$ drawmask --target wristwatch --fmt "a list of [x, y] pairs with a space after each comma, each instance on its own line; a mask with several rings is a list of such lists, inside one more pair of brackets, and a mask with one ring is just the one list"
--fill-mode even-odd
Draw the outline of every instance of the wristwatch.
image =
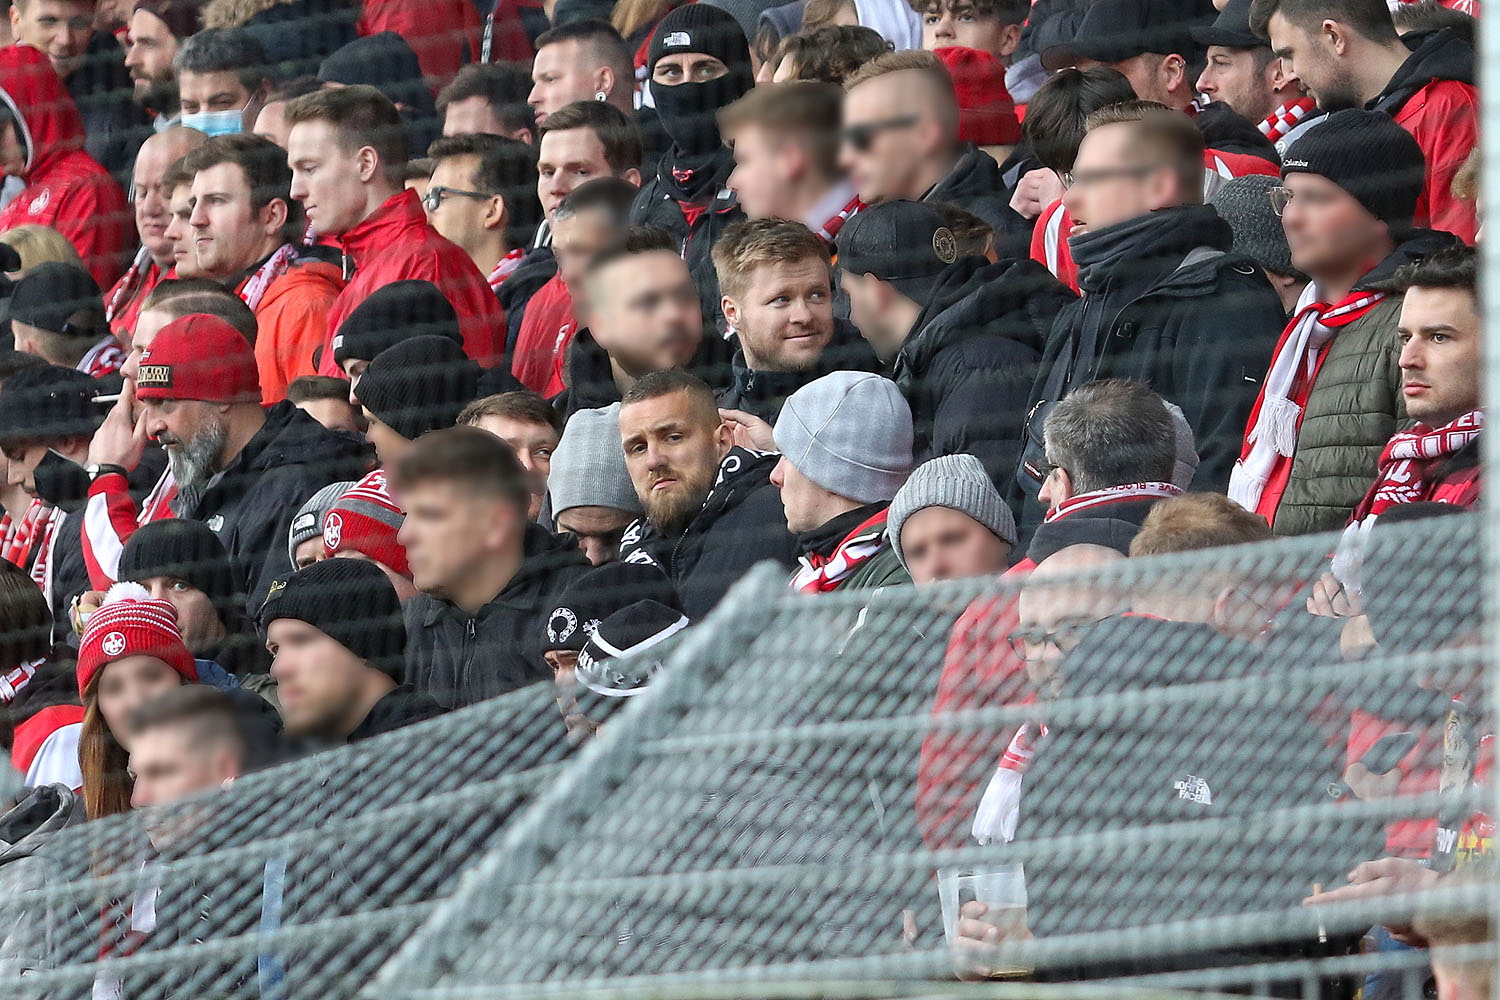
[[118, 474], [124, 476], [128, 475], [128, 470], [124, 467], [116, 464], [102, 463], [90, 463], [84, 467], [89, 477], [91, 482], [95, 480], [100, 476], [106, 474]]

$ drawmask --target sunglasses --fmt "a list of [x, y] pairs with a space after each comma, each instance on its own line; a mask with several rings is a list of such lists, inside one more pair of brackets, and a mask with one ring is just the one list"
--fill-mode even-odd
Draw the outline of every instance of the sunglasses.
[[877, 136], [884, 131], [912, 127], [917, 121], [917, 116], [907, 116], [847, 126], [840, 131], [840, 140], [859, 152], [868, 152]]

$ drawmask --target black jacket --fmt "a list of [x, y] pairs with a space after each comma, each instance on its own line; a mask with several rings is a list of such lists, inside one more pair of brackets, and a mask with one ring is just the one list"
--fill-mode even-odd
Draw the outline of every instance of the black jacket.
[[591, 566], [574, 544], [529, 524], [525, 534], [523, 562], [517, 573], [495, 598], [471, 616], [447, 601], [422, 593], [406, 601], [403, 610], [407, 633], [406, 682], [417, 691], [427, 695], [445, 709], [467, 706], [551, 677], [542, 654], [542, 624], [564, 588]]
[[[1246, 424], [1286, 319], [1279, 299], [1259, 267], [1242, 256], [1227, 253], [1233, 234], [1211, 206], [1185, 206], [1161, 210], [1070, 241], [1079, 268], [1083, 296], [1057, 314], [1028, 410], [1062, 399], [1072, 388], [1098, 379], [1125, 378], [1143, 382], [1182, 410], [1194, 433], [1200, 462], [1192, 487], [1199, 491], [1223, 492], [1239, 452]], [[1040, 483], [1023, 467], [1017, 469], [1017, 483], [1032, 506]]]
[[879, 370], [879, 362], [871, 348], [852, 324], [835, 318], [833, 337], [813, 368], [799, 372], [779, 372], [753, 371], [747, 368], [743, 350], [736, 350], [732, 364], [732, 382], [717, 395], [720, 407], [743, 410], [774, 424], [787, 397], [810, 382], [834, 371], [858, 371], [875, 372]]
[[153, 133], [149, 116], [133, 102], [130, 76], [124, 65], [124, 54], [119, 42], [109, 32], [94, 32], [91, 37], [81, 64], [63, 81], [83, 120], [85, 151], [108, 170], [112, 176], [128, 190], [135, 156], [140, 144]]
[[1400, 111], [1411, 97], [1434, 80], [1450, 80], [1476, 85], [1475, 51], [1449, 28], [1436, 31], [1413, 32], [1403, 36], [1403, 41], [1413, 53], [1398, 69], [1381, 93], [1365, 106], [1372, 110], [1381, 110], [1393, 115]]
[[364, 719], [346, 739], [351, 744], [434, 718], [444, 713], [444, 709], [432, 698], [415, 690], [410, 684], [403, 684], [389, 692], [378, 700]]
[[1027, 258], [1033, 226], [1010, 207], [1009, 197], [999, 165], [995, 160], [972, 143], [966, 143], [951, 172], [935, 185], [921, 200], [926, 202], [951, 204], [983, 220], [993, 228], [997, 258]]
[[981, 258], [964, 258], [949, 267], [937, 280], [935, 289], [895, 358], [890, 374], [911, 407], [914, 427], [914, 461], [918, 464], [935, 457], [964, 452], [978, 456], [995, 482], [1005, 484], [1018, 463], [1029, 395], [1043, 347], [1057, 312], [1074, 296], [1040, 265], [1026, 258], [988, 264]]
[[247, 609], [257, 609], [273, 578], [292, 571], [285, 546], [290, 522], [297, 511], [312, 494], [331, 482], [360, 478], [369, 468], [367, 445], [351, 435], [329, 431], [291, 403], [284, 400], [265, 409], [265, 424], [226, 468], [214, 477], [195, 504], [181, 491], [171, 504], [175, 516], [205, 521], [229, 551], [238, 586], [248, 597]]
[[1078, 544], [1102, 545], [1128, 555], [1130, 544], [1150, 510], [1160, 500], [1153, 498], [1081, 508], [1055, 520], [1036, 525], [1025, 555], [1035, 565], [1063, 549]]
[[[604, 407], [621, 401], [621, 393], [615, 381], [608, 353], [597, 342], [587, 327], [580, 327], [569, 342], [566, 363], [566, 388], [552, 400], [553, 406], [561, 412], [565, 420], [578, 410]], [[731, 344], [718, 336], [712, 330], [705, 330], [703, 340], [687, 369], [716, 389], [729, 383]]]
[[795, 565], [799, 542], [787, 529], [784, 510], [778, 490], [768, 479], [780, 456], [735, 447], [723, 459], [713, 489], [684, 532], [674, 539], [658, 535], [644, 517], [628, 526], [622, 539], [621, 561], [659, 565], [674, 583], [688, 618], [700, 621], [750, 568], [761, 561], [773, 560], [789, 568]]

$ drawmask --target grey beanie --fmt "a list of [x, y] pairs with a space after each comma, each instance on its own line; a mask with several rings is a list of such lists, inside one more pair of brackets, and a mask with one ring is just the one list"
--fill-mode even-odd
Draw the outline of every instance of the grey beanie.
[[1200, 462], [1196, 449], [1194, 433], [1183, 412], [1178, 406], [1164, 400], [1164, 404], [1173, 421], [1175, 434], [1176, 454], [1171, 483], [1186, 491], [1190, 487]]
[[1211, 197], [1210, 202], [1232, 230], [1232, 252], [1245, 256], [1264, 269], [1277, 275], [1306, 277], [1293, 266], [1287, 239], [1281, 223], [1270, 204], [1269, 191], [1282, 183], [1278, 177], [1263, 175], [1248, 175], [1226, 180]]
[[834, 494], [864, 504], [893, 499], [907, 477], [913, 462], [913, 428], [910, 407], [892, 380], [865, 372], [837, 371], [814, 380], [787, 397], [772, 433], [778, 450], [810, 481]]
[[945, 507], [964, 513], [1013, 546], [1017, 543], [1017, 532], [1013, 514], [1001, 497], [979, 459], [970, 454], [955, 454], [932, 459], [917, 467], [891, 503], [887, 518], [887, 534], [898, 560], [906, 567], [900, 540], [902, 527], [910, 516], [928, 507]]
[[548, 479], [553, 516], [578, 506], [597, 506], [615, 509], [638, 515], [644, 512], [626, 466], [619, 428], [620, 403], [615, 403], [603, 408], [579, 410], [570, 417], [552, 457]]
[[290, 525], [288, 539], [288, 554], [291, 565], [296, 566], [296, 549], [302, 542], [322, 535], [324, 518], [342, 495], [357, 484], [353, 481], [331, 483], [318, 491], [299, 508]]

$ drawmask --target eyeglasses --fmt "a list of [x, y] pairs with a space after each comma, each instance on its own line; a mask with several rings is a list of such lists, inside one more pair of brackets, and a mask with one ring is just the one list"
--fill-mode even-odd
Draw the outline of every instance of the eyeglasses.
[[489, 193], [470, 191], [441, 186], [430, 186], [423, 199], [423, 205], [428, 212], [436, 211], [442, 203], [444, 199], [450, 196], [460, 196], [483, 200], [487, 200], [496, 196]]
[[1062, 176], [1062, 182], [1065, 189], [1070, 189], [1076, 186], [1087, 186], [1111, 179], [1125, 177], [1143, 177], [1162, 166], [1160, 163], [1129, 167], [1118, 167], [1079, 172], [1065, 172]]
[[911, 127], [918, 121], [915, 115], [875, 121], [847, 126], [840, 131], [840, 140], [859, 152], [868, 152], [879, 132]]
[[1274, 213], [1278, 217], [1282, 217], [1287, 206], [1294, 196], [1294, 191], [1290, 188], [1283, 186], [1278, 186], [1268, 189], [1267, 193], [1269, 201]]
[[1094, 620], [1059, 624], [1053, 631], [1045, 631], [1038, 629], [1019, 629], [1010, 633], [1006, 638], [1013, 652], [1022, 659], [1033, 657], [1045, 646], [1050, 645], [1061, 653], [1065, 653], [1077, 646], [1088, 630], [1098, 624], [1100, 620]]

